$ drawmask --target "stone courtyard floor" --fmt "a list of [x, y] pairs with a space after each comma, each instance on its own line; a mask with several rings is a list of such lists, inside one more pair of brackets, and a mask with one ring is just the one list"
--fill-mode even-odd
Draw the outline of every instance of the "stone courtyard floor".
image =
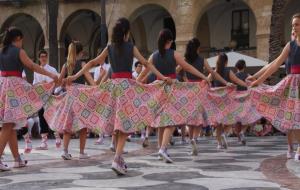
[[[86, 152], [93, 157], [88, 160], [78, 160], [78, 139], [72, 139], [69, 153], [70, 152], [74, 159], [70, 161], [63, 161], [60, 156], [62, 151], [55, 148], [54, 140], [49, 141], [49, 150], [45, 151], [39, 150], [35, 150], [25, 156], [29, 161], [29, 166], [22, 169], [13, 169], [12, 171], [0, 173], [0, 189], [11, 190], [21, 189], [24, 190], [38, 190], [42, 189], [63, 190], [138, 190], [204, 190], [208, 189], [215, 190], [276, 190], [283, 189], [300, 190], [300, 162], [286, 159], [286, 141], [285, 137], [248, 137], [247, 147], [239, 145], [236, 138], [229, 138], [229, 149], [225, 150], [216, 150], [216, 139], [208, 138], [201, 138], [198, 145], [200, 150], [198, 156], [194, 157], [187, 155], [191, 150], [190, 145], [179, 145], [179, 139], [176, 137], [177, 144], [169, 149], [170, 156], [175, 162], [172, 164], [167, 164], [157, 159], [157, 155], [156, 142], [151, 138], [152, 146], [143, 150], [138, 139], [126, 144], [126, 150], [130, 152], [125, 155], [125, 159], [128, 164], [129, 170], [126, 176], [119, 177], [110, 169], [111, 161], [113, 157], [113, 153], [108, 150], [110, 138], [106, 138], [103, 145], [93, 145], [94, 139], [88, 139]], [[9, 150], [6, 150], [5, 161], [8, 165], [12, 165], [12, 160]], [[34, 139], [33, 145], [38, 147], [39, 141]], [[24, 145], [23, 140], [20, 143], [21, 152]]]

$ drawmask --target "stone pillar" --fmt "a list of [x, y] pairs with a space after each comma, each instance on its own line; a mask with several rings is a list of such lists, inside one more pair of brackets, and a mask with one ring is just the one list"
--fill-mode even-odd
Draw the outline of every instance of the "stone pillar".
[[257, 45], [256, 43], [257, 49], [257, 58], [267, 61], [269, 60], [269, 49], [270, 29], [272, 12], [272, 8], [273, 0], [263, 0], [265, 1], [257, 0], [245, 0], [246, 2], [252, 10], [255, 16], [256, 20], [257, 29], [256, 33], [256, 37]]
[[59, 4], [58, 0], [46, 0], [46, 4], [47, 24], [47, 29], [48, 33], [47, 35], [47, 39], [49, 43], [49, 64], [58, 69], [58, 54], [57, 27], [58, 8]]
[[185, 47], [187, 43], [193, 36], [193, 25], [192, 12], [192, 6], [193, 2], [190, 0], [178, 0], [177, 3], [176, 11], [176, 15], [171, 15], [173, 16], [176, 28], [176, 50], [182, 54], [183, 56], [185, 49]]
[[267, 33], [263, 34], [257, 34], [256, 36], [257, 46], [256, 55], [257, 53], [257, 58], [262, 60], [267, 61], [269, 60], [269, 45], [270, 33]]
[[60, 71], [64, 63], [66, 62], [65, 57], [65, 52], [66, 50], [63, 42], [59, 42], [58, 45], [58, 56], [59, 54], [58, 59], [59, 57], [58, 62], [58, 71]]

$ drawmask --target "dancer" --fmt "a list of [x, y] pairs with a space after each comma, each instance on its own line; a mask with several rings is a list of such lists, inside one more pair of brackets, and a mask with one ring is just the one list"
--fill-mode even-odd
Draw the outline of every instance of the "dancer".
[[[287, 43], [282, 52], [275, 60], [258, 79], [252, 82], [251, 86], [256, 86], [260, 84], [264, 81], [270, 76], [287, 60], [288, 67], [290, 67], [290, 74], [285, 77], [280, 83], [273, 87], [265, 87], [263, 91], [257, 92], [262, 95], [263, 94], [271, 97], [275, 94], [280, 94], [282, 98], [278, 101], [289, 101], [292, 106], [287, 106], [283, 109], [284, 108], [276, 108], [276, 105], [264, 104], [267, 108], [264, 110], [260, 110], [262, 115], [271, 120], [273, 125], [279, 130], [284, 132], [296, 129], [297, 131], [300, 129], [299, 124], [295, 119], [288, 119], [296, 117], [295, 114], [298, 114], [296, 109], [299, 103], [295, 99], [293, 93], [287, 93], [289, 94], [286, 96], [279, 91], [282, 89], [290, 89], [290, 92], [294, 89], [296, 90], [298, 88], [300, 69], [299, 70], [300, 56], [300, 52], [299, 48], [300, 40], [300, 12], [292, 16], [292, 30], [295, 34], [295, 39]], [[271, 115], [266, 113], [267, 109], [276, 109], [276, 113]], [[299, 160], [300, 152], [300, 148], [299, 146], [295, 155], [295, 160]], [[282, 111], [288, 115], [288, 117], [282, 118], [281, 113]], [[271, 89], [275, 90], [274, 94], [271, 92], [267, 91], [267, 89]], [[289, 148], [288, 152], [292, 152], [291, 141]], [[262, 102], [255, 102], [259, 105], [263, 104]], [[277, 122], [279, 118], [281, 122]], [[287, 157], [291, 157], [288, 154]]]
[[[82, 59], [83, 53], [83, 47], [81, 43], [77, 41], [71, 43], [68, 48], [68, 52], [67, 63], [63, 65], [61, 73], [59, 79], [61, 81], [66, 77], [76, 74], [80, 70], [84, 67], [85, 63]], [[71, 160], [72, 158], [71, 154], [69, 154], [68, 149], [73, 129], [71, 125], [68, 125], [63, 127], [63, 131], [59, 131], [57, 132], [62, 132], [64, 133], [63, 138], [63, 152], [61, 156], [64, 160]], [[80, 148], [79, 159], [86, 159], [90, 158], [90, 156], [84, 152], [85, 148], [87, 135], [87, 128], [83, 128], [79, 130]], [[94, 85], [96, 84], [93, 79], [90, 73], [88, 71], [84, 73], [84, 75], [73, 81], [73, 83], [80, 84], [85, 84], [85, 79], [90, 83], [88, 84]]]
[[[292, 130], [288, 130], [286, 133], [287, 137], [288, 148], [287, 153], [287, 159], [292, 159], [293, 157], [294, 149], [293, 144], [294, 140], [294, 136], [296, 136], [299, 138], [300, 138], [300, 134], [292, 134], [296, 132], [297, 131]], [[253, 81], [257, 79], [273, 64], [274, 64], [277, 59], [274, 60], [274, 61], [269, 64], [266, 65], [260, 70], [252, 76], [250, 76], [246, 79], [252, 81]], [[285, 65], [286, 75], [290, 74], [290, 62], [291, 61], [287, 60], [283, 63]], [[294, 41], [297, 37], [295, 34], [295, 33], [292, 29], [291, 36], [291, 41]], [[299, 144], [298, 145], [299, 147]]]
[[[68, 82], [76, 80], [79, 77], [85, 72], [89, 70], [92, 66], [99, 65], [103, 64], [107, 56], [109, 57], [112, 70], [112, 79], [124, 78], [131, 79], [132, 77], [132, 67], [133, 57], [135, 57], [144, 65], [155, 73], [158, 78], [167, 82], [170, 83], [173, 81], [169, 78], [164, 76], [158, 71], [153, 66], [153, 65], [148, 63], [140, 53], [139, 51], [132, 43], [128, 42], [129, 38], [130, 30], [130, 25], [129, 21], [125, 18], [119, 18], [113, 28], [112, 37], [112, 44], [107, 46], [100, 55], [86, 64], [84, 68], [75, 75], [67, 77]], [[114, 129], [117, 138], [116, 143], [116, 151], [114, 159], [111, 168], [119, 175], [123, 175], [127, 172], [127, 167], [122, 157], [123, 151], [126, 141], [128, 134], [124, 131]]]
[[[209, 65], [206, 59], [202, 58], [199, 54], [200, 48], [200, 41], [196, 38], [194, 38], [190, 40], [186, 46], [185, 56], [185, 60], [194, 67], [200, 72], [203, 73], [204, 69], [205, 69], [213, 76], [219, 81], [222, 81], [223, 85], [224, 84], [228, 83], [222, 78], [220, 74], [213, 70]], [[197, 155], [198, 151], [196, 145], [197, 137], [198, 139], [201, 130], [203, 126], [188, 126], [189, 128], [189, 132], [191, 141], [192, 149], [191, 155]], [[190, 73], [186, 73], [186, 77], [189, 82], [200, 82], [202, 79]]]
[[[164, 29], [159, 33], [158, 42], [158, 50], [156, 51], [150, 56], [149, 61], [151, 63], [153, 63], [158, 70], [165, 75], [169, 76], [174, 79], [176, 78], [176, 68], [177, 64], [181, 66], [185, 71], [193, 74], [199, 78], [204, 80], [208, 82], [208, 78], [192, 66], [186, 62], [182, 56], [177, 52], [171, 49], [170, 50], [173, 40], [173, 36], [172, 32], [168, 29]], [[171, 163], [174, 161], [170, 157], [167, 152], [167, 147], [170, 141], [172, 135], [175, 129], [175, 126], [169, 126], [161, 125], [159, 121], [159, 126], [151, 126], [154, 127], [158, 127], [158, 133], [159, 151], [158, 153], [161, 158], [165, 160], [166, 163]], [[138, 80], [143, 81], [149, 72], [146, 68], [140, 75]], [[226, 85], [225, 79], [220, 81]]]
[[[242, 145], [246, 145], [245, 133], [249, 126], [250, 125], [242, 125], [241, 121], [240, 123], [239, 121], [235, 126], [233, 130], [236, 134], [238, 138], [239, 142], [243, 143], [242, 144]], [[241, 60], [243, 59], [239, 60], [238, 60], [235, 66], [235, 67], [237, 70], [236, 77], [245, 82], [247, 77], [249, 76], [249, 74], [245, 72], [246, 67], [246, 63], [245, 60]], [[246, 87], [238, 85], [237, 87], [237, 91], [246, 91], [247, 89]]]
[[[219, 54], [216, 65], [216, 72], [220, 74], [225, 80], [229, 82], [231, 81], [241, 86], [247, 87], [247, 84], [243, 81], [236, 77], [232, 71], [227, 67], [228, 62], [228, 58], [226, 54], [224, 53], [220, 53], [222, 54]], [[219, 149], [223, 148], [227, 149], [228, 145], [227, 143], [226, 136], [230, 128], [230, 126], [226, 126], [221, 123], [220, 123], [216, 125], [216, 132], [218, 144], [217, 147]], [[213, 81], [212, 83], [213, 87], [220, 87], [225, 86], [218, 81], [214, 80]], [[211, 75], [208, 77], [211, 79], [215, 78]]]
[[[1, 97], [1, 101], [6, 100], [7, 96], [7, 93], [11, 92], [15, 93], [18, 87], [26, 87], [33, 88], [26, 81], [22, 79], [22, 73], [24, 66], [25, 66], [31, 70], [48, 76], [58, 83], [58, 77], [54, 74], [47, 71], [37, 65], [38, 64], [33, 63], [26, 53], [22, 48], [23, 44], [23, 36], [22, 31], [14, 27], [9, 29], [5, 33], [3, 43], [3, 48], [0, 54], [0, 68], [1, 74], [0, 81], [1, 79], [0, 91], [2, 92]], [[2, 156], [4, 149], [8, 142], [15, 161], [13, 167], [18, 168], [27, 166], [27, 161], [22, 158], [21, 157], [18, 150], [18, 144], [16, 130], [19, 126], [24, 127], [28, 117], [34, 113], [31, 112], [36, 111], [36, 112], [43, 106], [41, 99], [33, 99], [23, 92], [28, 101], [38, 101], [36, 102], [32, 102], [32, 110], [25, 113], [22, 110], [22, 115], [6, 115], [9, 114], [13, 114], [8, 112], [12, 105], [14, 111], [21, 110], [24, 105], [20, 104], [9, 105], [5, 102], [1, 102], [5, 104], [0, 117], [0, 121], [2, 124], [0, 135], [0, 157]], [[4, 171], [9, 170], [9, 167], [0, 161], [0, 170]], [[17, 102], [22, 97], [15, 97]], [[36, 107], [35, 105], [41, 105]]]

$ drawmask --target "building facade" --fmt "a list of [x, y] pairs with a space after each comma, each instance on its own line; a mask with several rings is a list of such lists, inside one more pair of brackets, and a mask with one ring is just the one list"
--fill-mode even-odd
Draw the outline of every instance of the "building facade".
[[[290, 39], [291, 17], [294, 13], [300, 12], [300, 0], [295, 0], [106, 0], [106, 23], [108, 27], [108, 36], [110, 36], [113, 25], [119, 17], [127, 17], [131, 23], [132, 39], [146, 57], [156, 49], [156, 41], [158, 33], [161, 29], [167, 27], [172, 31], [175, 37], [177, 51], [184, 52], [185, 44], [193, 37], [197, 37], [201, 40], [202, 54], [207, 57], [219, 51], [225, 51], [231, 49], [268, 61], [272, 55], [277, 54], [282, 46]], [[41, 48], [49, 49], [50, 42], [56, 41], [50, 47], [57, 48], [56, 56], [50, 64], [60, 69], [65, 60], [68, 44], [73, 40], [78, 40], [82, 42], [86, 53], [86, 59], [90, 59], [96, 56], [100, 48], [100, 40], [101, 0], [96, 0], [1, 0], [0, 5], [0, 32], [11, 26], [16, 26], [22, 29], [24, 36], [24, 48], [31, 57], [36, 61], [37, 53]], [[55, 35], [49, 31], [56, 31]], [[277, 48], [272, 49], [273, 45]]]

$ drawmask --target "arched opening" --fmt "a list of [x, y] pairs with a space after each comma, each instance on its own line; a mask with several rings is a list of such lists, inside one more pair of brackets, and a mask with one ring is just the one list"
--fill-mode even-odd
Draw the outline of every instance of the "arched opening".
[[[176, 38], [176, 33], [175, 24], [173, 19], [171, 15], [166, 9], [161, 6], [153, 4], [149, 4], [138, 8], [130, 17], [129, 19], [131, 23], [131, 29], [132, 37], [134, 41], [136, 46], [137, 46], [144, 56], [149, 56], [153, 51], [157, 49], [157, 39], [160, 29], [167, 28], [171, 30], [174, 36], [174, 42]], [[176, 49], [176, 45], [173, 42], [172, 48]]]
[[286, 6], [283, 17], [283, 27], [282, 31], [283, 31], [281, 36], [282, 46], [284, 46], [287, 42], [291, 40], [291, 29], [292, 31], [291, 23], [291, 19], [294, 14], [299, 13], [300, 13], [300, 1], [298, 0], [290, 0], [288, 4]]
[[247, 4], [240, 0], [221, 0], [214, 0], [203, 10], [196, 31], [196, 37], [200, 40], [202, 48], [202, 52], [203, 56], [208, 57], [212, 56], [221, 51], [228, 51], [233, 49], [255, 57], [256, 55], [256, 20], [254, 14], [251, 9]]
[[93, 11], [89, 10], [78, 10], [70, 15], [64, 22], [61, 31], [59, 39], [60, 47], [60, 69], [66, 60], [68, 47], [72, 40], [77, 40], [81, 42], [84, 48], [84, 59], [87, 60], [91, 59], [97, 56], [97, 55], [100, 50], [100, 43], [101, 37], [100, 32], [101, 18], [98, 14]]
[[[13, 26], [20, 28], [24, 36], [23, 43], [23, 47], [26, 52], [31, 59], [35, 62], [37, 62], [38, 54], [39, 50], [43, 49], [45, 44], [45, 39], [43, 31], [41, 26], [37, 20], [32, 16], [28, 14], [23, 13], [19, 13], [11, 16], [5, 21], [1, 27], [1, 33], [6, 29]], [[33, 81], [33, 75], [31, 71], [26, 71], [27, 77], [29, 81]]]

